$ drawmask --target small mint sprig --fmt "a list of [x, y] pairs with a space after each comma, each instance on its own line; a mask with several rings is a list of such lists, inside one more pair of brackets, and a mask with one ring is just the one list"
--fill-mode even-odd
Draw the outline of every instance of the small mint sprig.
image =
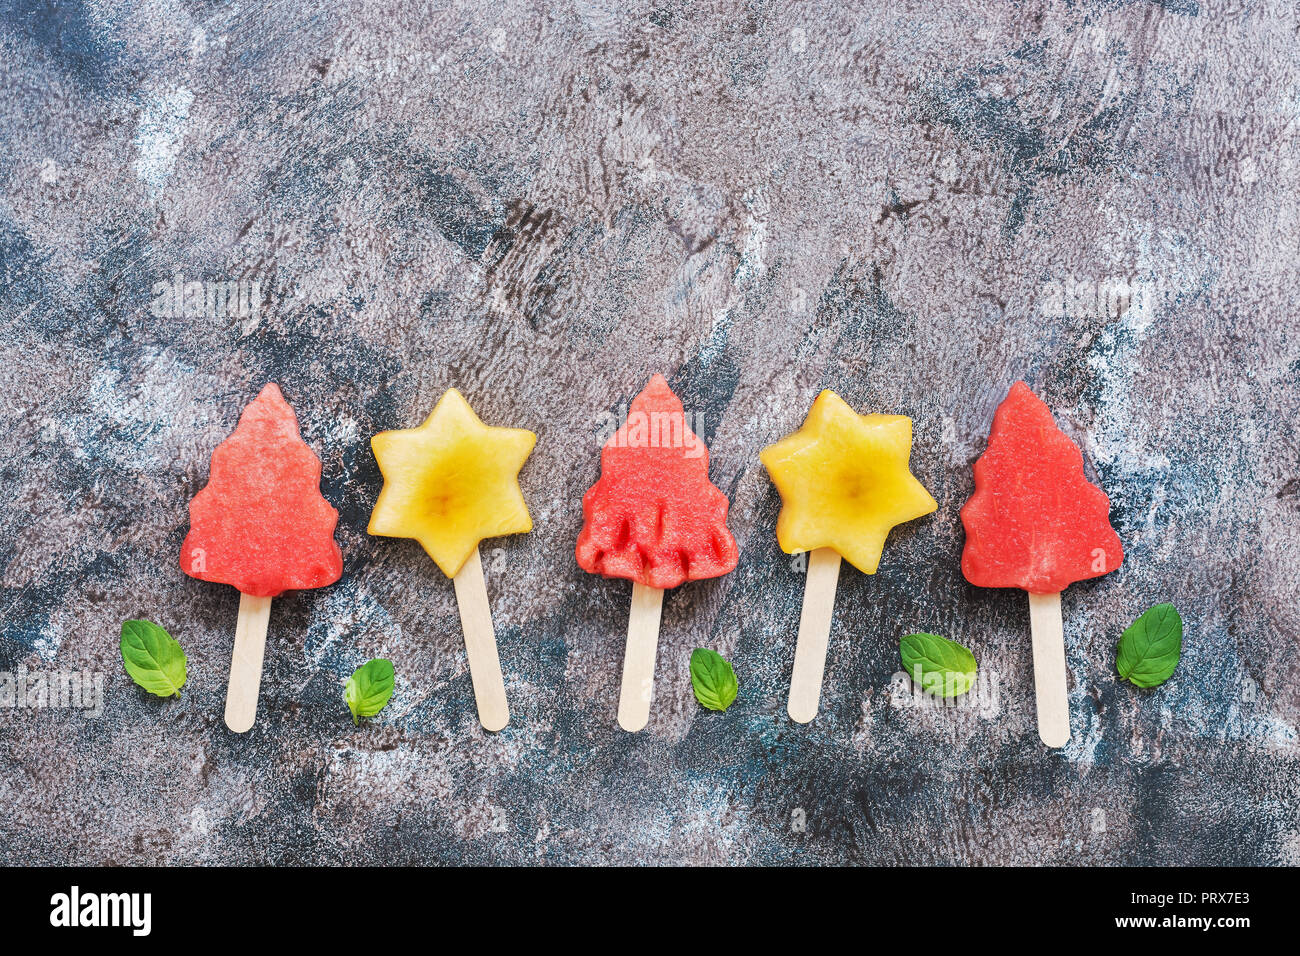
[[975, 683], [977, 671], [976, 661], [971, 651], [962, 645], [938, 635], [926, 633], [915, 633], [903, 637], [900, 642], [900, 653], [905, 670], [917, 685], [936, 696], [951, 699], [966, 693]]
[[345, 682], [345, 699], [353, 718], [354, 725], [358, 725], [361, 717], [372, 717], [378, 714], [388, 703], [394, 691], [395, 675], [393, 664], [388, 659], [372, 659], [354, 672]]
[[1117, 669], [1121, 677], [1142, 688], [1152, 688], [1164, 683], [1173, 673], [1181, 657], [1183, 626], [1181, 618], [1172, 604], [1162, 603], [1154, 606], [1145, 612], [1123, 632], [1117, 647]]
[[120, 649], [125, 669], [134, 682], [152, 694], [162, 697], [179, 697], [181, 688], [187, 680], [187, 657], [180, 644], [158, 625], [148, 620], [127, 620], [121, 626]]
[[706, 648], [697, 648], [692, 651], [689, 666], [693, 689], [697, 701], [708, 710], [724, 711], [735, 701], [738, 691], [738, 682], [732, 665], [716, 652]]

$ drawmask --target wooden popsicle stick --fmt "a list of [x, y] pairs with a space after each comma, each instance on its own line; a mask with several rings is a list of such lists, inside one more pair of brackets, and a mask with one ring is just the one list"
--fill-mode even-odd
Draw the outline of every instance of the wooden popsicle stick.
[[479, 552], [477, 546], [453, 580], [456, 594], [472, 684], [481, 725], [490, 732], [500, 731], [509, 723], [509, 710]]
[[265, 643], [272, 598], [247, 594], [241, 592], [224, 717], [227, 727], [237, 733], [248, 732], [255, 723], [263, 664]]
[[648, 723], [652, 697], [658, 637], [661, 617], [663, 590], [634, 582], [630, 610], [617, 722], [626, 732], [641, 731]]
[[1049, 748], [1060, 748], [1068, 742], [1070, 735], [1068, 696], [1060, 594], [1037, 594], [1030, 592], [1029, 596], [1037, 718], [1040, 737]]
[[832, 548], [818, 548], [808, 553], [805, 588], [788, 702], [788, 714], [795, 722], [808, 723], [817, 715], [841, 558]]

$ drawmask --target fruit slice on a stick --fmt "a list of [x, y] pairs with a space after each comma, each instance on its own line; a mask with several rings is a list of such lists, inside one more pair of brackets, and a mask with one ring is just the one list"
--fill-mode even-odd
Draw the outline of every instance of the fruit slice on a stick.
[[1084, 477], [1082, 454], [1076, 444], [1058, 429], [1049, 408], [1022, 382], [1015, 383], [995, 414], [987, 448], [974, 465], [975, 491], [960, 512], [966, 535], [961, 567], [967, 580], [980, 587], [1017, 587], [1028, 591], [1039, 736], [1048, 747], [1064, 747], [1070, 736], [1068, 698], [1060, 594], [1072, 582], [1103, 575], [1119, 567], [1123, 559], [1122, 545], [1109, 520], [1109, 498]]
[[234, 585], [241, 593], [225, 712], [227, 727], [242, 734], [255, 724], [271, 599], [285, 591], [320, 587], [337, 581], [342, 573], [342, 556], [333, 536], [339, 513], [320, 495], [321, 462], [300, 437], [297, 418], [276, 384], [268, 384], [243, 412], [233, 434], [218, 446], [212, 456], [208, 484], [190, 501], [190, 529], [180, 551], [181, 570], [197, 579]]
[[371, 440], [385, 482], [370, 518], [369, 531], [371, 535], [417, 539], [444, 574], [453, 579], [480, 725], [490, 732], [500, 731], [509, 723], [509, 710], [479, 551], [482, 539], [531, 531], [532, 521], [518, 483], [518, 474], [536, 442], [536, 434], [523, 429], [486, 426], [459, 392], [453, 388], [444, 394], [429, 417], [418, 428], [380, 432]]
[[631, 733], [643, 729], [649, 721], [663, 591], [686, 582], [720, 576], [734, 569], [738, 560], [738, 547], [726, 524], [729, 500], [708, 478], [709, 454], [702, 440], [689, 428], [683, 406], [662, 375], [656, 375], [630, 405], [627, 420], [601, 449], [601, 477], [583, 496], [584, 523], [576, 545], [577, 564], [590, 573], [632, 580], [633, 588], [618, 712], [619, 725]]
[[831, 389], [819, 394], [801, 428], [762, 451], [760, 456], [784, 502], [777, 522], [777, 542], [786, 553], [808, 553], [806, 582], [788, 705], [789, 716], [798, 723], [811, 722], [818, 710], [841, 556], [867, 575], [877, 572], [887, 535], [894, 526], [936, 511], [937, 503], [909, 470], [912, 435], [912, 421], [905, 416], [875, 414], [859, 415]]

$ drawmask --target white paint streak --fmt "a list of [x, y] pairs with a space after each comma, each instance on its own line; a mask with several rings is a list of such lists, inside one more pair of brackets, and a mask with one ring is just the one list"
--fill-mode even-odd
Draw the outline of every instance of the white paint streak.
[[195, 96], [183, 86], [170, 89], [147, 91], [134, 141], [136, 156], [134, 167], [137, 178], [155, 193], [162, 189], [169, 178], [182, 147], [185, 134], [189, 124], [189, 110]]

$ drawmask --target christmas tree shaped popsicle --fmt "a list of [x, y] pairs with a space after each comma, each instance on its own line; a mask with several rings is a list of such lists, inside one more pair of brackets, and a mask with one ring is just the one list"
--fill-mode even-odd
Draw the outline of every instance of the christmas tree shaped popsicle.
[[975, 491], [960, 512], [966, 534], [961, 570], [970, 583], [984, 587], [1017, 587], [1028, 591], [1039, 736], [1049, 748], [1065, 746], [1070, 735], [1060, 592], [1072, 582], [1106, 574], [1120, 566], [1123, 556], [1121, 542], [1109, 522], [1109, 498], [1084, 477], [1082, 455], [1074, 442], [1057, 428], [1049, 408], [1022, 382], [1015, 383], [995, 414], [987, 449], [974, 465]]
[[241, 733], [251, 729], [255, 720], [271, 599], [287, 590], [319, 587], [338, 581], [342, 571], [342, 556], [333, 536], [339, 513], [320, 495], [321, 462], [300, 437], [297, 418], [276, 384], [268, 384], [241, 415], [234, 433], [212, 452], [209, 483], [195, 495], [189, 505], [191, 527], [181, 548], [181, 570], [198, 579], [234, 585], [241, 593], [225, 713], [227, 727]]
[[627, 420], [601, 449], [601, 477], [583, 496], [584, 524], [576, 545], [576, 560], [585, 571], [634, 581], [618, 713], [619, 726], [631, 733], [643, 729], [649, 720], [663, 591], [685, 582], [721, 576], [736, 567], [739, 550], [725, 523], [730, 502], [708, 479], [709, 451], [686, 423], [683, 406], [662, 375], [655, 375], [630, 406]]
[[784, 502], [777, 524], [777, 541], [786, 553], [808, 553], [805, 587], [788, 704], [790, 718], [804, 724], [817, 714], [841, 557], [868, 575], [877, 571], [886, 539], [892, 527], [935, 511], [937, 503], [909, 470], [913, 423], [906, 416], [877, 414], [859, 415], [832, 390], [821, 391], [801, 429], [763, 450], [760, 456]]
[[537, 441], [535, 433], [522, 429], [486, 426], [454, 387], [444, 394], [429, 417], [419, 428], [381, 432], [372, 438], [372, 446], [385, 481], [369, 522], [370, 535], [417, 539], [442, 572], [453, 580], [480, 724], [489, 731], [499, 731], [509, 722], [509, 711], [478, 546], [484, 538], [531, 531], [532, 522], [516, 477]]

